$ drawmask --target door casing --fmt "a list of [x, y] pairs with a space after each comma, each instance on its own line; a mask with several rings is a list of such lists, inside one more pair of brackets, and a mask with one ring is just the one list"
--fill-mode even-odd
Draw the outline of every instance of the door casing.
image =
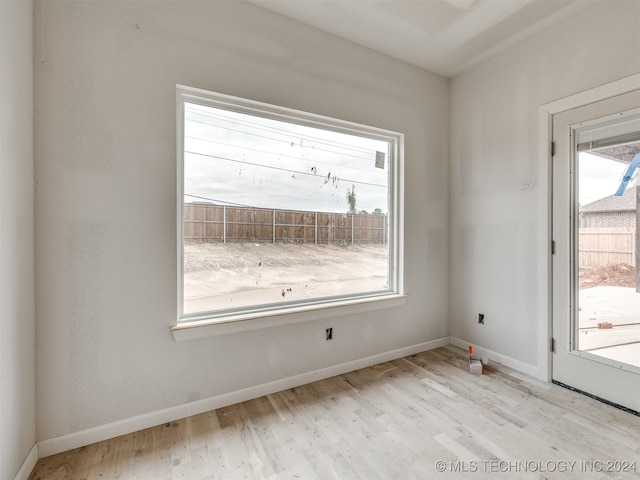
[[546, 262], [541, 262], [538, 272], [539, 284], [539, 294], [538, 301], [544, 306], [547, 313], [546, 318], [540, 322], [538, 330], [538, 378], [544, 381], [551, 382], [553, 374], [552, 353], [551, 349], [552, 341], [553, 294], [552, 289], [552, 190], [552, 161], [553, 115], [635, 90], [640, 89], [640, 73], [572, 95], [540, 106], [538, 110], [538, 129], [539, 133], [538, 152], [540, 178], [547, 180], [539, 183], [541, 191], [540, 195], [544, 198], [545, 205], [540, 208], [540, 213], [537, 220], [540, 227], [540, 234], [538, 238], [538, 247], [542, 253], [540, 258], [545, 258]]
[[[575, 231], [576, 226], [577, 202], [575, 198], [575, 148], [573, 136], [577, 127], [602, 119], [619, 117], [622, 112], [640, 109], [640, 88], [555, 114], [553, 118], [555, 153], [552, 166], [552, 234], [556, 252], [552, 256], [552, 331], [555, 347], [552, 359], [552, 379], [634, 410], [640, 410], [640, 378], [636, 368], [615, 362], [596, 355], [578, 350], [574, 344], [575, 328], [572, 321], [577, 318], [578, 299], [576, 285], [577, 262]], [[553, 198], [554, 193], [558, 193], [557, 198]]]

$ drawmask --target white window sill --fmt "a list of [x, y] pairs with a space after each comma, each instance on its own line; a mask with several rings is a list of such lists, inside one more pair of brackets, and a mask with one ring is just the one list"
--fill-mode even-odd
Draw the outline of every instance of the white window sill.
[[398, 294], [390, 294], [380, 296], [341, 300], [337, 301], [262, 312], [231, 315], [220, 318], [206, 318], [183, 321], [174, 326], [170, 329], [177, 342], [254, 330], [352, 314], [400, 306], [404, 305], [407, 296]]

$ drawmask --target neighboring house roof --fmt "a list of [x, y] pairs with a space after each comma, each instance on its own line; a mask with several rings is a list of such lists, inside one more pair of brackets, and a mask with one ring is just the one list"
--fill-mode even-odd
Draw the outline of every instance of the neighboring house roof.
[[628, 187], [622, 196], [618, 196], [612, 195], [595, 201], [580, 207], [580, 213], [597, 212], [624, 211], [636, 211], [636, 189], [639, 187]]
[[626, 164], [630, 164], [635, 156], [640, 153], [640, 143], [635, 143], [631, 144], [628, 144], [602, 148], [591, 151], [589, 153]]

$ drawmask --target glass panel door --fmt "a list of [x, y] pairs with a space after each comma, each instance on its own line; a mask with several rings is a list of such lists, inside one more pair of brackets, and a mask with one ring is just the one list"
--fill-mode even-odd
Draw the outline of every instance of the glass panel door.
[[552, 327], [553, 343], [552, 372], [553, 380], [636, 411], [640, 411], [640, 297], [638, 275], [638, 199], [637, 180], [640, 167], [640, 90], [631, 92], [560, 113], [553, 116], [553, 140], [556, 147], [553, 159], [552, 228], [555, 252], [552, 258], [553, 308]]
[[578, 261], [578, 293], [577, 346], [578, 350], [603, 357], [627, 366], [640, 367], [640, 289], [637, 265], [637, 234], [638, 176], [640, 160], [640, 141], [628, 143], [614, 144], [598, 148], [581, 148], [578, 143], [577, 166], [578, 223], [577, 227]]

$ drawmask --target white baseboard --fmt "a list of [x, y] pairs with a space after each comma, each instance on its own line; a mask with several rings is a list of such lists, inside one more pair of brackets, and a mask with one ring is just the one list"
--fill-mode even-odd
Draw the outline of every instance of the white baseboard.
[[40, 458], [44, 457], [155, 426], [220, 408], [266, 395], [374, 365], [443, 346], [449, 345], [450, 337], [443, 337], [438, 339], [386, 352], [290, 377], [200, 400], [158, 411], [49, 439], [38, 442]]
[[14, 480], [27, 480], [36, 465], [39, 458], [39, 448], [37, 443], [33, 445], [33, 446], [17, 473]]
[[539, 367], [525, 363], [507, 356], [482, 347], [467, 341], [462, 340], [455, 337], [450, 337], [450, 344], [466, 351], [469, 345], [473, 345], [473, 353], [488, 358], [488, 359], [509, 367], [539, 379], [540, 378], [540, 371]]

